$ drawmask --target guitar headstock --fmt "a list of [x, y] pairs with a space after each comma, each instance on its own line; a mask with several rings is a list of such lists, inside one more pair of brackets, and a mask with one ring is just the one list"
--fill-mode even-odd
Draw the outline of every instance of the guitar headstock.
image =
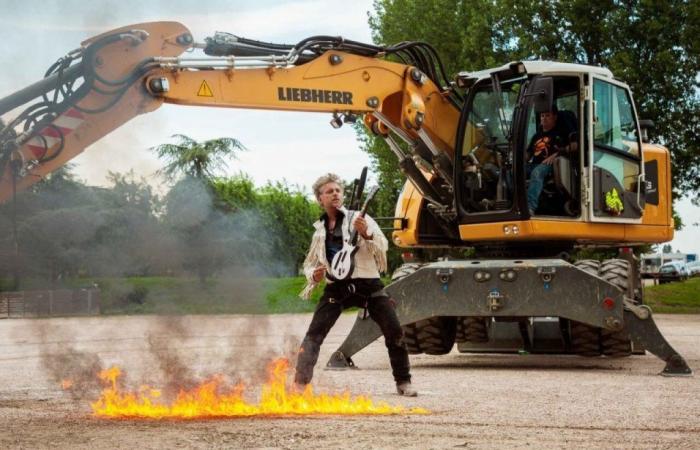
[[365, 214], [370, 202], [371, 202], [379, 190], [379, 186], [375, 186], [367, 195], [361, 210], [361, 214]]

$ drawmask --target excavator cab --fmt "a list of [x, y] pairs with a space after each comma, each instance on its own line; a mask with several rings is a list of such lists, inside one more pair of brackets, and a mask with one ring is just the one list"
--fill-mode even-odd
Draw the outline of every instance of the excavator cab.
[[546, 180], [534, 218], [539, 219], [573, 220], [585, 222], [640, 223], [644, 207], [644, 168], [639, 127], [628, 87], [614, 79], [608, 70], [587, 66], [538, 61], [512, 64], [496, 69], [459, 75], [458, 80], [468, 91], [461, 114], [455, 156], [455, 197], [460, 223], [464, 225], [529, 219], [531, 215], [527, 207], [528, 180], [526, 153], [532, 137], [540, 130], [539, 113], [552, 105], [558, 107], [556, 131], [562, 138], [562, 149], [553, 163], [552, 174]]

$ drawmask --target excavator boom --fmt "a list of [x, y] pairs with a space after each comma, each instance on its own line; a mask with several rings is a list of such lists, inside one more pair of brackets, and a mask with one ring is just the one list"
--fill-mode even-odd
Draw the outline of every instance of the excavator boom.
[[[448, 94], [416, 67], [384, 60], [378, 48], [343, 40], [336, 43], [323, 37], [303, 41], [295, 47], [283, 48], [253, 41], [254, 45], [236, 41], [238, 52], [248, 56], [234, 56], [218, 34], [206, 45], [196, 44], [189, 30], [175, 21], [137, 24], [111, 31], [83, 42], [80, 48], [53, 65], [47, 78], [0, 101], [0, 115], [24, 107], [0, 134], [0, 202], [7, 201], [13, 193], [27, 188], [83, 151], [86, 147], [138, 115], [153, 111], [165, 102], [183, 105], [249, 108], [332, 113], [334, 127], [363, 115], [366, 125], [387, 137], [392, 130], [412, 147], [430, 148], [441, 156], [453, 154], [455, 131], [459, 110]], [[396, 147], [404, 171], [427, 197], [447, 208], [452, 198], [439, 194], [429, 181], [432, 176], [422, 172]], [[217, 56], [182, 56], [198, 46]]]

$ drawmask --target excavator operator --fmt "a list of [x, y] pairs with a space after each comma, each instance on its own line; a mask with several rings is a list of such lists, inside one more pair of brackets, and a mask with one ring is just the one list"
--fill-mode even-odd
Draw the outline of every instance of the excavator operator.
[[527, 149], [526, 160], [526, 171], [529, 182], [527, 192], [527, 200], [529, 212], [531, 216], [536, 214], [539, 204], [540, 198], [546, 179], [552, 175], [555, 158], [561, 153], [574, 152], [577, 148], [576, 142], [570, 142], [570, 131], [558, 123], [558, 107], [553, 103], [549, 111], [541, 112], [539, 117], [541, 129], [533, 136]]

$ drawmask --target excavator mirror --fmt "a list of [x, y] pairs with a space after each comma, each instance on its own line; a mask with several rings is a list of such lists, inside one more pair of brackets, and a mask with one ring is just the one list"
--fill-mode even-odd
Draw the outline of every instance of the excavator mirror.
[[553, 103], [553, 77], [538, 77], [533, 80], [532, 94], [532, 100], [534, 103], [535, 112], [538, 114], [550, 111]]

